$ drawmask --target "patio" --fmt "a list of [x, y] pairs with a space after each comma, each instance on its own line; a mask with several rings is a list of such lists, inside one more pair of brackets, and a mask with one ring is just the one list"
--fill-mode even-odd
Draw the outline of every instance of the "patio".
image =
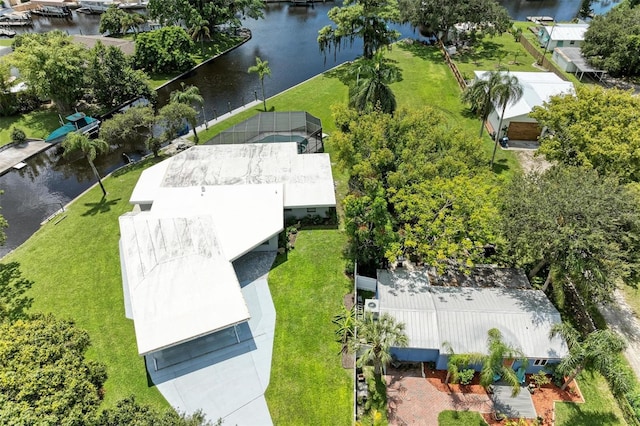
[[510, 418], [527, 418], [529, 419], [537, 417], [531, 394], [525, 385], [521, 385], [520, 393], [514, 397], [512, 395], [512, 387], [503, 382], [498, 382], [493, 385], [494, 392], [492, 396], [493, 404], [496, 411], [505, 415]]
[[385, 376], [387, 383], [388, 413], [389, 425], [411, 425], [438, 426], [438, 414], [443, 410], [474, 411], [482, 413], [491, 413], [493, 409], [493, 404], [488, 395], [484, 394], [466, 393], [455, 392], [447, 393], [439, 391], [436, 387], [423, 377], [419, 367], [407, 369], [396, 369], [389, 367]]

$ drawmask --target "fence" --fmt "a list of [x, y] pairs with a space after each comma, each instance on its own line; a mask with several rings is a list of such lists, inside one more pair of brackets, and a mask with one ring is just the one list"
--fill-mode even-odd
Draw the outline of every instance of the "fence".
[[439, 46], [444, 56], [445, 61], [449, 67], [452, 71], [462, 91], [467, 88], [467, 84], [465, 80], [455, 64], [441, 41], [438, 42]]
[[[520, 36], [520, 42], [527, 51], [538, 61], [539, 61], [542, 56], [542, 62], [540, 65], [554, 73], [558, 76], [565, 81], [570, 81], [561, 70], [548, 58], [538, 51], [534, 45], [524, 36]], [[551, 57], [552, 52], [548, 52]]]

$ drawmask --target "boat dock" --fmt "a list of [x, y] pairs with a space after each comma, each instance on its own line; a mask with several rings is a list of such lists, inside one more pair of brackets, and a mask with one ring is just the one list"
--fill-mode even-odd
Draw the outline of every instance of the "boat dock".
[[40, 139], [33, 139], [18, 145], [9, 145], [0, 147], [0, 175], [3, 175], [15, 167], [20, 169], [20, 163], [37, 154], [54, 146], [54, 144], [48, 143]]

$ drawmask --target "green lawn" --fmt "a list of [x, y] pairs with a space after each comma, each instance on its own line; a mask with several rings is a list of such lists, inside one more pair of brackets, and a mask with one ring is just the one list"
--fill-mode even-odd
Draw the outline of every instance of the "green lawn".
[[274, 424], [281, 425], [347, 425], [352, 423], [352, 371], [341, 368], [340, 344], [336, 342], [332, 320], [333, 315], [340, 312], [343, 296], [352, 289], [352, 283], [344, 275], [344, 262], [341, 256], [346, 239], [342, 232], [335, 230], [299, 231], [294, 249], [286, 255], [279, 255], [268, 279], [277, 314], [271, 378], [266, 397]]
[[0, 38], [0, 46], [11, 46], [13, 41], [12, 39]]
[[55, 109], [47, 109], [35, 111], [22, 115], [7, 117], [0, 117], [0, 146], [5, 145], [11, 142], [11, 128], [14, 126], [23, 130], [28, 138], [37, 138], [44, 139], [47, 135], [60, 126], [58, 114]]
[[448, 410], [440, 413], [438, 417], [438, 426], [487, 426], [486, 422], [480, 414], [476, 412], [466, 411], [454, 411]]
[[592, 371], [582, 371], [578, 377], [578, 383], [583, 395], [585, 399], [585, 404], [558, 402], [555, 404], [556, 410], [556, 425], [561, 426], [586, 425], [612, 426], [615, 425], [625, 425], [626, 423], [623, 419], [623, 415], [609, 389], [607, 382], [599, 373]]
[[77, 325], [89, 332], [93, 344], [88, 356], [106, 364], [109, 378], [106, 382], [105, 406], [113, 406], [116, 401], [134, 393], [137, 400], [158, 407], [168, 407], [167, 403], [155, 387], [148, 387], [143, 359], [137, 354], [133, 322], [125, 318], [118, 246], [119, 235], [118, 216], [132, 209], [128, 202], [133, 188], [141, 172], [139, 168], [122, 175], [105, 179], [104, 183], [109, 194], [105, 200], [101, 201], [102, 194], [99, 187], [95, 187], [76, 201], [61, 215], [43, 227], [23, 245], [3, 259], [3, 262], [18, 261], [25, 277], [36, 282], [30, 292], [34, 299], [33, 311], [51, 312], [60, 317], [74, 320]]

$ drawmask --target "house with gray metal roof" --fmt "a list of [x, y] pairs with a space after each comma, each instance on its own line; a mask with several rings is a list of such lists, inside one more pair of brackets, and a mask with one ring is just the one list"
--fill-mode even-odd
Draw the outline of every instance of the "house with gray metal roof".
[[[365, 309], [383, 314], [387, 313], [405, 325], [410, 344], [405, 348], [393, 348], [392, 353], [399, 361], [412, 361], [435, 362], [438, 369], [446, 369], [449, 355], [442, 347], [446, 341], [456, 353], [487, 353], [487, 332], [493, 328], [500, 330], [506, 342], [522, 350], [528, 360], [527, 374], [537, 372], [548, 363], [557, 363], [568, 353], [567, 343], [559, 337], [548, 339], [552, 326], [561, 322], [560, 314], [541, 290], [503, 285], [492, 287], [485, 285], [490, 278], [485, 267], [482, 286], [454, 286], [432, 285], [428, 269], [410, 271], [399, 267], [395, 271], [378, 270], [377, 285], [377, 301], [366, 300]], [[496, 267], [496, 277], [505, 276], [504, 271]]]

